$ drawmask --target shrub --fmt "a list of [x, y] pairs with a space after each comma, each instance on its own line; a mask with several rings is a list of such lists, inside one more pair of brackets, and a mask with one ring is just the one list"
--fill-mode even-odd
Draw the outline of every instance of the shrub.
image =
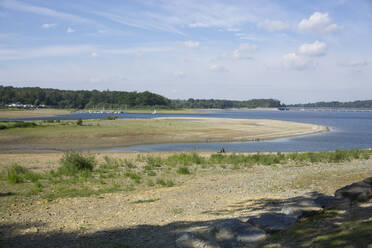
[[61, 166], [58, 170], [58, 172], [62, 174], [73, 175], [79, 172], [89, 172], [93, 170], [95, 165], [96, 165], [96, 160], [94, 155], [86, 154], [88, 155], [83, 155], [82, 153], [76, 152], [69, 152], [64, 154], [60, 161], [61, 165]]
[[80, 118], [76, 121], [76, 125], [81, 126], [83, 125], [83, 121], [82, 118]]
[[107, 116], [106, 119], [109, 120], [116, 120], [118, 116], [114, 115], [115, 116]]

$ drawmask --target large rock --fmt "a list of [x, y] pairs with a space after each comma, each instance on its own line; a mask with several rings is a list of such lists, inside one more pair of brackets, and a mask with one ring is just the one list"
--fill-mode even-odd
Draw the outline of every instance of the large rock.
[[268, 212], [270, 213], [265, 213], [258, 216], [259, 217], [254, 217], [250, 218], [248, 222], [253, 225], [260, 228], [265, 230], [265, 231], [270, 233], [283, 230], [296, 223], [297, 219], [296, 214], [292, 215], [293, 214], [276, 213], [272, 213]]
[[372, 199], [372, 178], [367, 178], [362, 181], [351, 184], [339, 189], [335, 192], [335, 197], [339, 199], [348, 199], [351, 203], [354, 202], [363, 202]]
[[214, 242], [202, 236], [195, 233], [188, 232], [181, 235], [176, 241], [176, 247], [179, 248], [220, 248], [220, 246]]
[[258, 228], [251, 225], [247, 223], [244, 223], [236, 219], [231, 219], [229, 220], [221, 221], [214, 225], [213, 229], [211, 231], [212, 235], [219, 244], [223, 247], [240, 247], [246, 245], [250, 243], [257, 242], [266, 239], [266, 233]]
[[184, 233], [181, 237], [176, 240], [176, 247], [181, 248], [227, 248], [244, 247], [252, 243], [258, 242], [264, 240], [267, 236], [265, 232], [247, 223], [242, 222], [237, 219], [229, 219], [225, 220], [219, 221], [208, 228], [208, 230], [203, 232], [192, 232]]

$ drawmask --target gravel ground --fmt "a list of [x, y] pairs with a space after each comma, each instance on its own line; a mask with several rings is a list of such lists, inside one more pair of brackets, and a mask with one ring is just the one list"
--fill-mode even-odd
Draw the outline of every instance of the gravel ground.
[[[0, 227], [2, 243], [6, 246], [11, 245], [17, 247], [89, 247], [93, 244], [99, 247], [153, 247], [165, 247], [176, 238], [178, 234], [190, 229], [202, 226], [219, 219], [239, 218], [244, 220], [248, 216], [253, 216], [265, 210], [262, 203], [302, 195], [308, 192], [317, 192], [331, 195], [338, 188], [372, 175], [372, 159], [364, 161], [355, 161], [339, 164], [316, 164], [304, 166], [285, 165], [271, 166], [255, 166], [251, 168], [225, 172], [210, 172], [194, 175], [182, 184], [169, 188], [159, 188], [107, 194], [91, 197], [58, 199], [52, 202], [42, 201], [33, 201], [26, 203], [11, 205], [5, 212], [1, 213], [1, 223]], [[133, 203], [141, 200], [150, 200], [153, 202]]]

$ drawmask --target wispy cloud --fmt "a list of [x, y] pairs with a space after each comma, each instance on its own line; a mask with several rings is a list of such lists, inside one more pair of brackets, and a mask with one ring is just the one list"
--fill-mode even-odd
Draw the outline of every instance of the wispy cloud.
[[349, 61], [345, 63], [343, 63], [340, 65], [347, 67], [352, 67], [356, 68], [360, 67], [364, 67], [368, 65], [368, 62], [365, 60], [355, 60], [353, 61]]
[[286, 30], [290, 28], [290, 25], [286, 22], [278, 20], [268, 20], [268, 19], [263, 22], [259, 23], [259, 27], [261, 27], [271, 32], [277, 31], [281, 31]]
[[173, 26], [163, 22], [159, 16], [152, 15], [149, 13], [144, 14], [138, 13], [135, 15], [132, 14], [124, 15], [121, 13], [114, 13], [102, 11], [91, 11], [91, 13], [109, 20], [116, 23], [127, 26], [147, 30], [159, 30], [183, 35], [183, 33], [179, 30]]
[[246, 44], [240, 44], [239, 48], [233, 51], [233, 57], [237, 59], [252, 59], [252, 54], [257, 50], [257, 46], [256, 45]]
[[91, 20], [72, 14], [59, 11], [50, 8], [42, 7], [24, 3], [24, 2], [19, 1], [15, 0], [4, 0], [0, 2], [0, 6], [1, 6], [8, 9], [25, 12], [51, 17], [57, 18], [69, 21], [78, 22], [92, 22]]
[[56, 24], [54, 23], [45, 23], [47, 24], [42, 24], [41, 27], [45, 29], [47, 29], [51, 28], [56, 27]]
[[185, 44], [183, 45], [189, 48], [196, 48], [200, 46], [200, 43], [196, 41], [186, 41], [182, 43]]
[[59, 45], [57, 46], [49, 46], [32, 48], [24, 49], [0, 49], [0, 60], [9, 60], [30, 59], [46, 57], [52, 57], [73, 56], [91, 53], [95, 48], [90, 45], [70, 45], [72, 46], [64, 45]]
[[227, 72], [229, 71], [225, 66], [217, 64], [213, 64], [215, 65], [210, 65], [209, 68], [210, 71], [219, 72]]
[[74, 28], [68, 27], [66, 31], [68, 33], [73, 33], [77, 30], [72, 29]]

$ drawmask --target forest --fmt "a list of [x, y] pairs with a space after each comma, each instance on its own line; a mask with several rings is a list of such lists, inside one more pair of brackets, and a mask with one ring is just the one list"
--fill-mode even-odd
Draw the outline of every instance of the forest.
[[0, 86], [0, 105], [4, 106], [19, 102], [23, 104], [31, 104], [35, 106], [44, 105], [48, 107], [59, 108], [89, 109], [100, 108], [133, 108], [154, 107], [174, 109], [185, 108], [217, 108], [221, 109], [234, 108], [278, 107], [282, 106], [279, 100], [269, 99], [255, 99], [242, 101], [232, 100], [204, 99], [172, 100], [160, 95], [148, 91], [142, 92], [108, 91], [89, 90], [76, 90], [78, 91], [33, 87], [24, 87], [20, 88], [9, 86]]

